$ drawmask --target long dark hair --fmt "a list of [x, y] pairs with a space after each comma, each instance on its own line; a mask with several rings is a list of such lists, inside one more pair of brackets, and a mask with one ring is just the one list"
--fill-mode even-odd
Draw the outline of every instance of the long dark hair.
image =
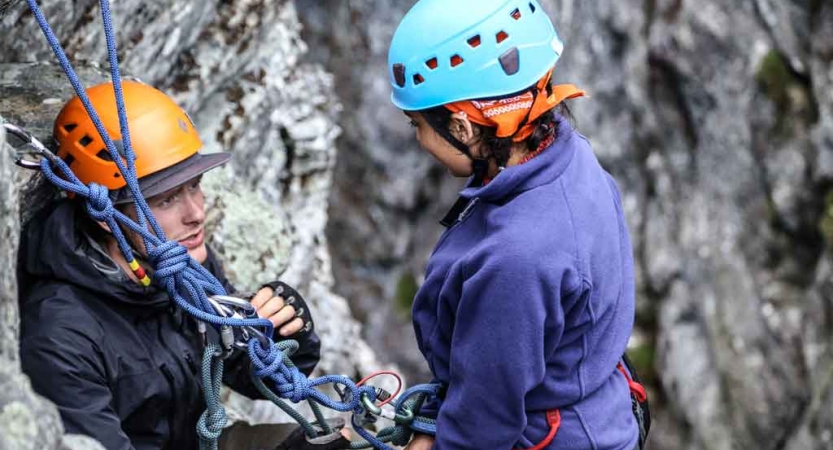
[[[534, 121], [535, 128], [531, 136], [525, 140], [526, 148], [530, 151], [535, 151], [545, 139], [556, 133], [560, 122], [564, 118], [573, 121], [572, 115], [567, 105], [563, 102], [554, 109], [546, 112]], [[514, 142], [511, 136], [502, 138], [495, 136], [497, 128], [473, 124], [481, 129], [484, 154], [484, 158], [488, 160], [494, 160], [498, 166], [505, 167], [509, 159]], [[455, 146], [460, 148], [461, 143], [451, 135], [448, 129], [451, 119], [452, 112], [443, 106], [439, 106], [421, 111], [422, 115], [435, 131]]]

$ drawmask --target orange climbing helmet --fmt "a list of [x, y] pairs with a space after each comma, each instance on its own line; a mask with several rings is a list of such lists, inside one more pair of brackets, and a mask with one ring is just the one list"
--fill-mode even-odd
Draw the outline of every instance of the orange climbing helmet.
[[[122, 81], [122, 87], [137, 175], [144, 197], [150, 197], [177, 186], [230, 160], [230, 153], [201, 154], [197, 152], [202, 146], [202, 142], [189, 117], [170, 97], [153, 87], [134, 81]], [[57, 153], [84, 184], [94, 182], [113, 190], [121, 189], [118, 204], [128, 199], [126, 182], [80, 100], [76, 95], [65, 105], [55, 121], [53, 135], [58, 145]], [[104, 127], [121, 154], [123, 147], [113, 85], [109, 82], [89, 88], [86, 92]]]

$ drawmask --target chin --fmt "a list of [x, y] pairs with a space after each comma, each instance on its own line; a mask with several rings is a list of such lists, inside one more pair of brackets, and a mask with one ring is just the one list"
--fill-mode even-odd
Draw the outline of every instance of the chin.
[[202, 264], [206, 261], [207, 257], [207, 250], [205, 244], [203, 244], [196, 248], [188, 251], [189, 256], [197, 262], [197, 263]]

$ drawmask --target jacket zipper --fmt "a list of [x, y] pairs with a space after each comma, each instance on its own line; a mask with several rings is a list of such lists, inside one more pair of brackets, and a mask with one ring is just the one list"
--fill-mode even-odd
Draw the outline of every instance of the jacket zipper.
[[470, 200], [450, 225], [441, 236], [432, 254], [439, 250], [447, 238], [456, 227], [467, 219], [480, 201], [480, 199], [475, 197]]
[[[168, 448], [174, 448], [178, 444], [176, 432], [177, 426], [177, 419], [181, 419], [179, 413], [177, 406], [178, 401], [176, 379], [170, 367], [164, 362], [161, 368], [170, 385], [171, 391], [171, 410], [168, 417], [169, 429], [169, 444]], [[158, 336], [160, 343], [172, 360], [173, 364], [181, 366], [178, 355], [169, 347], [163, 335], [164, 318], [158, 322]], [[173, 318], [167, 317], [169, 319], [173, 320]]]

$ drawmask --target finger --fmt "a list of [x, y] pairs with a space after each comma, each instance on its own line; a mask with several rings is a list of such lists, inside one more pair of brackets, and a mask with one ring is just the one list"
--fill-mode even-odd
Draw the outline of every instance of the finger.
[[272, 298], [273, 298], [273, 289], [267, 286], [260, 289], [252, 299], [251, 304], [256, 308], [254, 309], [259, 309], [262, 305]]
[[300, 318], [296, 318], [280, 328], [279, 333], [282, 336], [289, 336], [296, 333], [302, 329], [304, 325], [304, 321]]
[[269, 316], [266, 316], [272, 323], [275, 328], [279, 328], [290, 321], [295, 317], [295, 309], [290, 306], [285, 306], [275, 313]]
[[282, 298], [280, 297], [272, 297], [264, 304], [257, 309], [258, 316], [262, 318], [269, 318], [286, 306]]

